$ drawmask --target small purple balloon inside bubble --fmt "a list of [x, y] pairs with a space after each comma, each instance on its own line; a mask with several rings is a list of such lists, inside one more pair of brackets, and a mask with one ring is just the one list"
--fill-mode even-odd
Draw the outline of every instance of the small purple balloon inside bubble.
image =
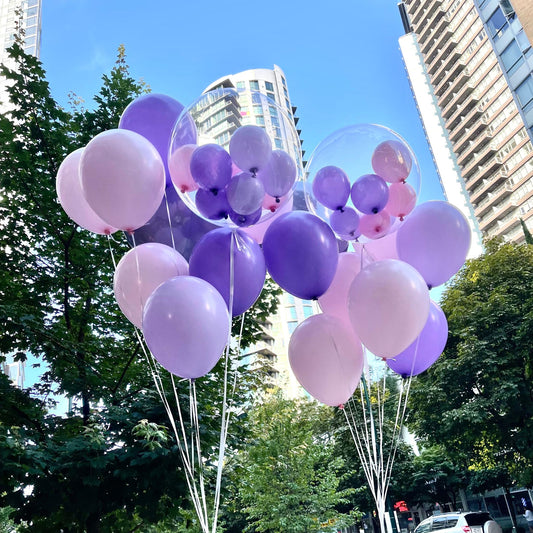
[[[252, 93], [254, 107], [261, 106], [266, 115], [275, 116], [284, 135], [281, 139], [273, 126], [260, 127], [250, 122], [255, 119], [240, 111], [242, 94], [234, 90], [225, 88], [207, 92], [185, 109], [176, 123], [168, 155], [170, 173], [175, 187], [183, 201], [196, 215], [219, 226], [246, 227], [266, 221], [274, 215], [283, 202], [291, 198], [297, 180], [303, 176], [299, 138], [294, 122], [276, 102], [259, 93]], [[197, 134], [196, 145], [184, 145], [183, 132], [189, 130], [192, 123]], [[224, 134], [220, 134], [220, 125], [224, 124]]]
[[[413, 209], [420, 186], [420, 171], [415, 157], [408, 145], [398, 134], [383, 126], [372, 124], [359, 124], [346, 127], [336, 131], [324, 139], [313, 152], [305, 168], [304, 181], [304, 193], [308, 210], [327, 222], [339, 238], [364, 242], [382, 238], [386, 235], [397, 230]], [[347, 220], [356, 220], [352, 208], [359, 219], [357, 229], [347, 230], [350, 226]]]

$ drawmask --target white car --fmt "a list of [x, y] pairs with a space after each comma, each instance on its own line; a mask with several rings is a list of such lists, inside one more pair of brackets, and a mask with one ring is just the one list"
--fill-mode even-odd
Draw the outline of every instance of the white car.
[[434, 515], [422, 521], [415, 529], [413, 533], [431, 533], [435, 531], [439, 531], [439, 533], [494, 533], [501, 532], [501, 528], [491, 517], [489, 513], [485, 512], [452, 512]]

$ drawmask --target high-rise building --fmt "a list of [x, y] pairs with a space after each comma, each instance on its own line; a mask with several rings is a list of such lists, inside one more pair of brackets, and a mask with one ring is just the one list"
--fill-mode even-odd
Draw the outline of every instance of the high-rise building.
[[[24, 37], [24, 51], [39, 58], [41, 37], [41, 0], [0, 0], [0, 63], [12, 68], [14, 67], [7, 56], [7, 49], [12, 45], [18, 30]], [[22, 388], [24, 384], [24, 363], [14, 361], [13, 356], [7, 355], [6, 360], [2, 365], [3, 372], [8, 375], [13, 383]], [[6, 80], [0, 77], [0, 112], [6, 111], [7, 106], [5, 90], [6, 86]]]
[[[291, 102], [287, 83], [284, 73], [276, 64], [273, 69], [253, 69], [219, 78], [207, 87], [203, 94], [206, 95], [218, 89], [231, 89], [222, 98], [215, 93], [202, 115], [202, 126], [199, 131], [208, 131], [209, 135], [219, 144], [227, 147], [232, 134], [240, 125], [258, 125], [266, 130], [273, 142], [273, 148], [284, 150], [301, 160], [304, 153], [301, 148], [300, 130], [296, 130], [299, 118], [295, 116], [296, 109]], [[314, 302], [301, 300], [284, 292], [279, 301], [278, 311], [265, 325], [264, 334], [259, 343], [244, 354], [243, 359], [253, 368], [254, 364], [266, 363], [270, 366], [269, 376], [273, 384], [282, 388], [288, 396], [295, 397], [303, 394], [303, 390], [299, 385], [289, 368], [288, 353], [289, 339], [296, 326], [306, 318], [319, 311], [318, 304]], [[301, 204], [299, 196], [294, 202]]]
[[461, 209], [469, 219], [476, 238], [478, 228], [485, 237], [500, 236], [521, 243], [524, 239], [520, 218], [533, 230], [533, 51], [531, 45], [531, 30], [533, 26], [533, 12], [530, 0], [512, 0], [514, 7], [509, 0], [406, 0], [399, 5], [406, 34], [400, 38], [400, 46], [415, 98], [446, 196], [449, 201]]

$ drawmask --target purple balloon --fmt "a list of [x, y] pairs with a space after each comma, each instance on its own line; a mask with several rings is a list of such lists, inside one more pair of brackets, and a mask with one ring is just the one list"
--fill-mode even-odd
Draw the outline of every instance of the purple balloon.
[[173, 186], [166, 188], [165, 195], [157, 211], [145, 225], [133, 232], [133, 237], [126, 232], [127, 239], [131, 244], [138, 245], [150, 242], [157, 242], [174, 248], [188, 260], [196, 243], [208, 232], [218, 227], [204, 220], [192, 212], [181, 199]]
[[397, 247], [399, 259], [410, 264], [418, 270], [430, 288], [438, 286], [449, 280], [464, 264], [471, 243], [471, 233], [469, 225], [463, 214], [455, 207], [444, 201], [429, 201], [417, 206], [399, 227], [397, 234]]
[[[158, 151], [164, 163], [166, 176], [166, 186], [172, 185], [167, 162], [172, 133], [176, 122], [185, 107], [180, 102], [166, 95], [154, 93], [150, 93], [139, 97], [132, 101], [125, 109], [120, 119], [118, 128], [136, 132], [150, 141]], [[184, 144], [194, 144], [196, 140], [196, 132], [190, 130], [183, 136]]]
[[386, 181], [376, 174], [367, 174], [360, 177], [353, 185], [351, 189], [351, 198], [354, 205], [361, 212], [367, 214], [376, 214], [382, 211], [386, 205], [389, 197], [389, 190]]
[[335, 274], [338, 260], [338, 250], [335, 236], [329, 225], [316, 216], [302, 211], [294, 211], [280, 216], [268, 227], [263, 240], [263, 249], [268, 270], [275, 281], [288, 292], [302, 299], [315, 299], [322, 295], [329, 287]]
[[170, 372], [182, 378], [195, 379], [208, 373], [215, 365], [222, 354], [230, 334], [230, 318], [224, 301], [219, 292], [204, 280], [190, 276], [177, 276], [160, 284], [146, 301], [143, 314], [143, 333], [148, 346], [158, 362]]
[[230, 140], [229, 149], [230, 154], [233, 161], [238, 168], [255, 173], [265, 167], [269, 162], [272, 152], [272, 143], [264, 129], [258, 126], [250, 125], [246, 125], [238, 128], [233, 134]]
[[191, 173], [194, 179], [199, 186], [208, 190], [215, 191], [222, 190], [227, 185], [231, 178], [232, 172], [232, 163], [230, 155], [220, 146], [216, 144], [207, 144], [199, 147], [193, 152], [190, 162], [190, 167]]
[[265, 194], [265, 191], [262, 183], [259, 179], [248, 172], [242, 172], [232, 177], [225, 190], [228, 202], [234, 212], [243, 215], [249, 215], [256, 212], [262, 205]]
[[260, 208], [255, 212], [248, 215], [243, 215], [233, 212], [235, 211], [230, 210], [229, 215], [230, 219], [233, 221], [236, 226], [241, 227], [248, 227], [253, 225], [257, 223], [260, 219], [262, 215], [262, 208]]
[[345, 206], [350, 196], [350, 182], [345, 172], [337, 166], [327, 166], [320, 169], [315, 176], [312, 185], [313, 193], [317, 201], [326, 207], [333, 210], [339, 209]]
[[[191, 275], [201, 278], [213, 285], [221, 294], [229, 309], [230, 303], [230, 292], [233, 287], [233, 299], [232, 316], [239, 316], [253, 305], [259, 296], [263, 287], [266, 275], [265, 260], [260, 246], [250, 237], [241, 230], [223, 227], [212, 231], [203, 237], [192, 253], [189, 264], [189, 271]], [[231, 262], [233, 262], [233, 281], [231, 277]]]
[[291, 189], [296, 179], [297, 171], [296, 164], [291, 156], [286, 152], [282, 150], [273, 150], [268, 165], [257, 174], [264, 186], [266, 193], [276, 198], [286, 195]]
[[427, 321], [422, 331], [417, 339], [407, 348], [395, 357], [386, 360], [387, 365], [395, 372], [405, 378], [406, 377], [418, 375], [427, 369], [436, 361], [443, 351], [447, 341], [448, 335], [448, 324], [444, 313], [440, 307], [434, 302], [430, 300], [430, 307]]
[[229, 203], [228, 203], [225, 191], [221, 190], [213, 192], [205, 189], [199, 189], [196, 191], [195, 200], [196, 206], [199, 212], [205, 217], [212, 220], [217, 220], [225, 218], [228, 216], [230, 209]]
[[362, 233], [358, 230], [360, 217], [354, 209], [350, 207], [346, 207], [335, 211], [330, 216], [329, 223], [334, 232], [342, 238], [348, 240], [356, 240]]

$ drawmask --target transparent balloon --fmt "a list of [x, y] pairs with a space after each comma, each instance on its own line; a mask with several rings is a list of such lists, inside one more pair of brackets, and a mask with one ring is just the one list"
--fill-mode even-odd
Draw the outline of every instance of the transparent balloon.
[[[415, 156], [408, 144], [395, 132], [384, 126], [373, 124], [358, 124], [345, 127], [336, 131], [327, 137], [315, 148], [305, 168], [304, 181], [304, 191], [306, 203], [310, 212], [320, 217], [331, 225], [331, 217], [336, 211], [327, 207], [317, 199], [313, 191], [315, 177], [320, 174], [321, 169], [333, 166], [339, 168], [347, 175], [351, 188], [363, 176], [373, 174], [379, 175], [373, 167], [373, 159], [376, 160], [375, 151], [386, 142], [400, 148], [405, 160], [410, 157], [410, 169], [406, 178], [399, 180], [392, 185], [396, 187], [409, 185], [418, 197], [420, 189], [420, 170]], [[402, 221], [396, 218], [396, 213], [389, 213], [392, 217], [390, 227], [385, 231], [371, 231], [371, 236], [365, 235], [365, 231], [353, 231], [354, 238], [362, 242], [382, 237], [397, 230]], [[351, 197], [346, 203], [346, 207], [355, 208]], [[390, 181], [385, 180], [390, 190], [391, 185]], [[359, 216], [363, 218], [364, 213], [358, 211]], [[346, 240], [346, 235], [336, 234]], [[370, 208], [374, 208], [371, 202]]]
[[[267, 135], [271, 143], [272, 153], [279, 155], [280, 151], [285, 152], [295, 165], [295, 181], [286, 186], [293, 179], [292, 166], [285, 161], [285, 166], [290, 167], [291, 171], [280, 184], [272, 178], [266, 177], [268, 191], [264, 191], [262, 201], [258, 203], [257, 192], [258, 187], [241, 187], [235, 194], [235, 187], [230, 186], [232, 182], [243, 170], [249, 172], [258, 180], [262, 179], [260, 167], [264, 167], [267, 150], [255, 137], [251, 139], [245, 136], [246, 143], [238, 143], [240, 148], [239, 161], [232, 161], [232, 177], [226, 188], [220, 189], [219, 193], [228, 193], [227, 197], [236, 216], [231, 216], [230, 210], [224, 217], [219, 217], [221, 211], [218, 205], [212, 207], [208, 205], [209, 200], [217, 201], [216, 195], [207, 195], [201, 192], [201, 187], [213, 189], [211, 186], [199, 183], [200, 189], [187, 185], [188, 176], [179, 176], [180, 165], [176, 165], [176, 172], [170, 169], [172, 180], [181, 198], [193, 213], [219, 226], [244, 226], [263, 222], [274, 216], [279, 208], [291, 197], [298, 182], [302, 182], [304, 175], [300, 140], [292, 117], [272, 99], [258, 92], [239, 92], [230, 88], [220, 88], [203, 94], [184, 110], [175, 124], [169, 151], [169, 160], [174, 161], [176, 152], [183, 151], [185, 133], [195, 130], [197, 148], [210, 144], [218, 144], [230, 155], [230, 143], [236, 133], [241, 136], [245, 126], [259, 126]], [[257, 148], [261, 148], [261, 154], [247, 153], [248, 143], [252, 152]], [[195, 197], [199, 194], [203, 196], [199, 203]], [[260, 216], [257, 220], [257, 212], [260, 207]], [[281, 195], [273, 198], [272, 193]], [[242, 165], [254, 168], [242, 168]]]

